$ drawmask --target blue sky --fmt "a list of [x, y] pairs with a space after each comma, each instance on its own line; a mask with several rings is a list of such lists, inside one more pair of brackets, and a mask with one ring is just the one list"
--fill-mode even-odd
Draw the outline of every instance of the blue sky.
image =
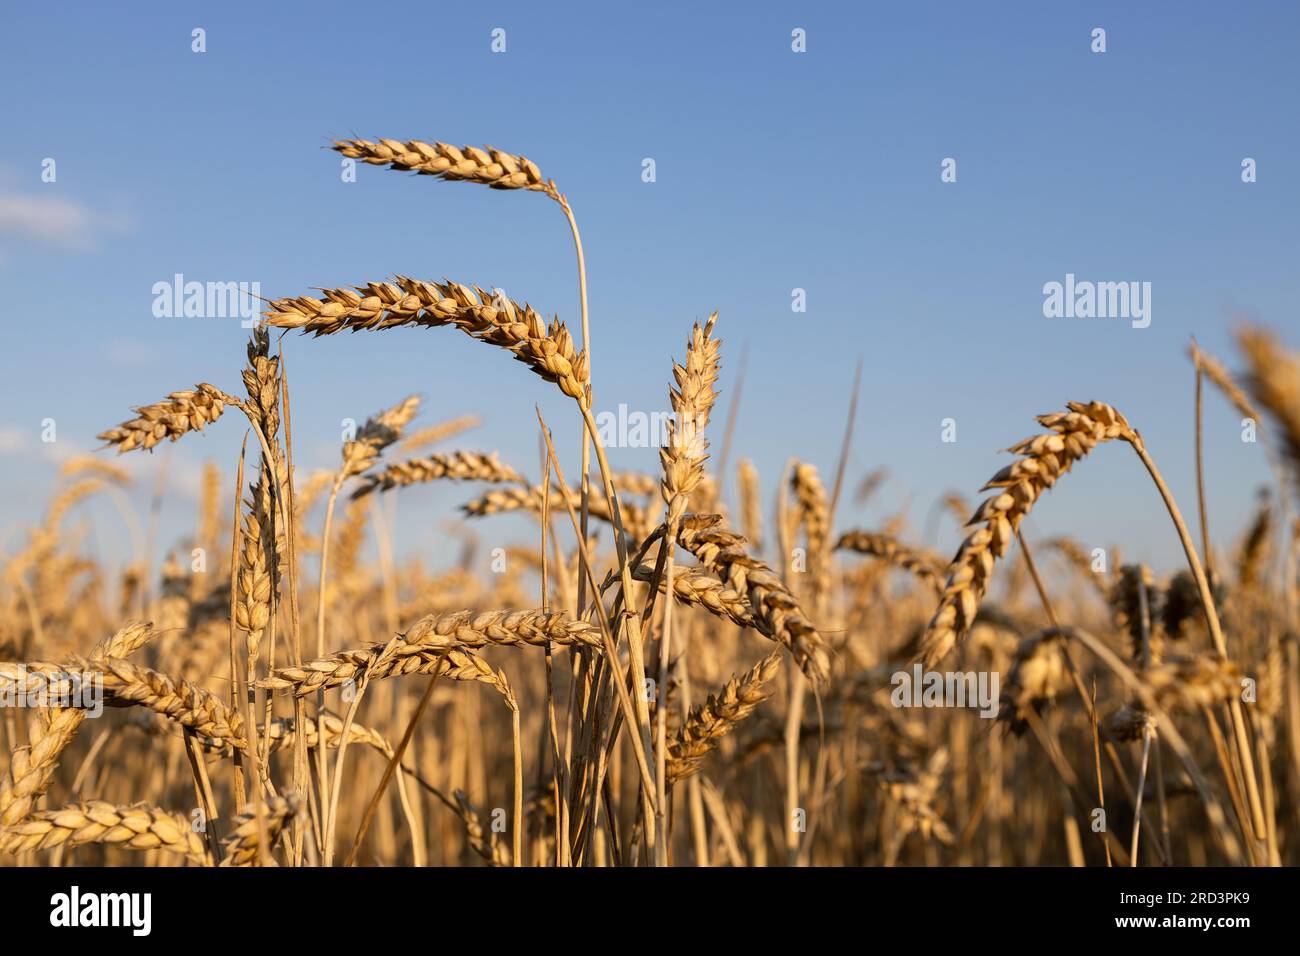
[[[1228, 334], [1234, 316], [1255, 316], [1295, 345], [1300, 154], [1295, 118], [1297, 7], [1289, 3], [563, 4], [430, 5], [426, 3], [8, 3], [0, 36], [0, 81], [6, 91], [0, 171], [0, 284], [6, 309], [0, 415], [1, 527], [8, 550], [49, 493], [58, 458], [95, 446], [93, 435], [168, 392], [204, 380], [235, 391], [247, 333], [235, 319], [154, 318], [152, 285], [182, 272], [188, 280], [258, 282], [269, 297], [405, 274], [499, 287], [578, 327], [573, 252], [560, 210], [541, 195], [499, 192], [367, 168], [347, 184], [327, 143], [343, 134], [490, 144], [527, 155], [570, 196], [587, 245], [597, 406], [664, 409], [671, 357], [681, 356], [690, 323], [718, 308], [725, 355], [719, 425], [724, 421], [742, 349], [749, 357], [734, 452], [757, 461], [768, 492], [791, 454], [833, 475], [854, 366], [862, 358], [865, 378], [847, 481], [885, 464], [894, 477], [863, 514], [846, 501], [840, 524], [872, 525], [906, 505], [918, 538], [933, 500], [949, 488], [971, 495], [1007, 458], [998, 451], [1035, 430], [1034, 416], [1074, 399], [1111, 401], [1139, 427], [1188, 514], [1194, 512], [1190, 336], [1236, 365]], [[500, 354], [448, 331], [402, 330], [329, 339], [287, 338], [298, 461], [310, 468], [336, 461], [340, 419], [361, 418], [413, 391], [425, 396], [422, 424], [476, 410], [486, 423], [460, 440], [537, 473], [536, 402], [573, 456], [578, 428], [565, 399]], [[1114, 447], [1095, 454], [1034, 511], [1030, 532], [1120, 543], [1128, 556], [1172, 567], [1179, 546], [1134, 455]], [[1268, 474], [1260, 446], [1242, 444], [1235, 416], [1212, 396], [1205, 435], [1212, 527], [1225, 542], [1239, 530]], [[1042, 286], [1069, 273], [1081, 279], [1152, 282], [1152, 326], [1137, 331], [1121, 320], [1044, 318]], [[197, 466], [208, 456], [231, 468], [244, 429], [226, 421], [173, 447], [163, 542], [192, 527]], [[443, 523], [474, 488], [413, 490], [403, 506], [402, 550], [439, 551]], [[126, 546], [111, 511], [94, 511], [96, 547], [109, 554]], [[142, 507], [163, 456], [136, 456]], [[652, 470], [653, 450], [619, 450], [616, 465]], [[1258, 161], [1258, 183], [1241, 183], [1242, 158]], [[944, 157], [957, 159], [957, 183], [939, 182]], [[957, 419], [957, 443], [940, 442], [940, 421]], [[56, 445], [40, 443], [42, 419], [57, 420]], [[1089, 51], [1092, 28], [1107, 29], [1107, 52]], [[791, 289], [806, 289], [807, 313], [791, 312]], [[807, 30], [807, 53], [790, 51], [793, 28]], [[490, 52], [491, 30], [506, 29], [506, 53]], [[44, 158], [57, 160], [57, 182], [40, 182]], [[191, 52], [193, 28], [206, 30], [207, 53]], [[657, 182], [641, 181], [644, 158], [655, 159]], [[936, 544], [955, 544], [950, 524]]]

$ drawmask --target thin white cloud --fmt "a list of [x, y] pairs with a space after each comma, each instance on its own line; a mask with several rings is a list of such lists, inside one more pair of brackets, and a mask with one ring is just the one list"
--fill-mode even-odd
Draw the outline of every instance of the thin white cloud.
[[0, 425], [0, 454], [13, 454], [21, 451], [27, 446], [27, 436], [23, 430], [15, 426], [7, 425]]
[[121, 233], [129, 230], [130, 222], [125, 216], [95, 212], [83, 204], [66, 197], [11, 193], [0, 193], [0, 238], [8, 237], [26, 241], [37, 241], [68, 247], [86, 247], [92, 245], [100, 235]]

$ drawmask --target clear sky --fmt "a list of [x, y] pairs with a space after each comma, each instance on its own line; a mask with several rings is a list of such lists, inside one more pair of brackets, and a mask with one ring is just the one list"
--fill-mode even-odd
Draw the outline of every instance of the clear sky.
[[[1074, 399], [1111, 401], [1138, 426], [1188, 514], [1194, 512], [1191, 369], [1184, 352], [1191, 335], [1236, 366], [1228, 334], [1235, 316], [1254, 316], [1298, 344], [1300, 14], [1295, 3], [745, 3], [566, 4], [5, 2], [0, 25], [0, 83], [4, 91], [0, 160], [0, 287], [3, 304], [0, 531], [9, 551], [49, 494], [58, 459], [95, 446], [94, 435], [168, 392], [203, 380], [237, 391], [246, 333], [235, 319], [154, 317], [152, 285], [172, 280], [255, 282], [271, 297], [403, 274], [495, 286], [579, 327], [574, 257], [562, 214], [547, 198], [364, 168], [347, 184], [328, 142], [344, 135], [487, 143], [528, 156], [571, 197], [588, 255], [597, 406], [665, 409], [671, 356], [681, 357], [691, 322], [718, 308], [725, 367], [715, 452], [743, 350], [749, 358], [733, 453], [755, 459], [769, 494], [787, 456], [801, 457], [833, 476], [854, 365], [861, 357], [865, 374], [847, 481], [884, 464], [894, 476], [864, 513], [846, 503], [839, 523], [871, 526], [904, 505], [920, 538], [933, 500], [949, 488], [971, 495], [1008, 458], [998, 450], [1037, 429], [1032, 417]], [[419, 424], [477, 410], [486, 423], [460, 440], [537, 474], [536, 402], [572, 453], [578, 428], [566, 399], [501, 354], [450, 331], [404, 330], [321, 339], [286, 338], [298, 461], [309, 468], [336, 461], [340, 419], [363, 417], [413, 391], [426, 398]], [[1032, 534], [1068, 532], [1169, 568], [1178, 544], [1134, 455], [1108, 447], [1084, 463], [1033, 512]], [[1260, 446], [1241, 443], [1235, 415], [1211, 396], [1206, 435], [1212, 526], [1225, 542], [1237, 533], [1267, 472]], [[1119, 319], [1044, 318], [1043, 283], [1078, 279], [1151, 282], [1152, 325], [1140, 330]], [[162, 512], [164, 542], [192, 527], [197, 467], [208, 456], [232, 469], [243, 429], [230, 418], [172, 448], [173, 491]], [[437, 552], [443, 523], [475, 488], [413, 490], [403, 506], [402, 548]], [[120, 552], [126, 538], [110, 511], [91, 511], [100, 552]], [[163, 455], [134, 455], [143, 506]], [[653, 450], [618, 450], [616, 466], [653, 470]], [[940, 442], [942, 419], [956, 419], [957, 442]], [[1241, 182], [1243, 158], [1257, 161], [1258, 182]], [[957, 182], [940, 182], [944, 158], [957, 160]], [[1090, 51], [1093, 28], [1106, 29], [1106, 53]], [[58, 441], [41, 443], [44, 418], [56, 419]], [[206, 53], [191, 52], [193, 29], [206, 30]], [[506, 53], [491, 52], [493, 29], [506, 30]], [[806, 29], [806, 53], [791, 51], [793, 29]], [[807, 312], [791, 311], [794, 288], [806, 289]], [[41, 182], [44, 159], [56, 160], [57, 181]], [[655, 160], [656, 182], [642, 182], [644, 159]], [[956, 543], [948, 523], [936, 543]]]

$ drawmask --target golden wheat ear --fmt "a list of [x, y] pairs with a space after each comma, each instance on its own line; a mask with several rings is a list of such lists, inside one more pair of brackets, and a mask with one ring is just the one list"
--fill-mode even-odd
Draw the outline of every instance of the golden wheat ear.
[[1070, 403], [1066, 412], [1038, 416], [1048, 433], [1025, 439], [1007, 450], [1022, 457], [996, 474], [983, 488], [997, 491], [981, 503], [968, 523], [978, 526], [963, 542], [947, 571], [947, 579], [942, 598], [922, 638], [921, 650], [926, 666], [936, 665], [962, 641], [974, 624], [979, 605], [987, 589], [997, 559], [1004, 557], [1015, 537], [1016, 531], [1039, 497], [1098, 444], [1116, 439], [1134, 443], [1140, 440], [1123, 415], [1110, 406], [1100, 402]]
[[98, 439], [117, 449], [119, 453], [137, 449], [150, 449], [165, 439], [175, 441], [190, 432], [200, 430], [219, 419], [227, 405], [242, 407], [241, 401], [206, 383], [199, 383], [194, 389], [174, 392], [161, 402], [136, 408], [137, 417], [98, 435]]
[[402, 141], [382, 138], [376, 142], [359, 139], [346, 139], [334, 142], [332, 148], [343, 155], [373, 165], [387, 165], [392, 170], [411, 171], [449, 181], [472, 182], [503, 190], [520, 189], [541, 192], [557, 200], [558, 196], [554, 182], [544, 180], [538, 166], [525, 157], [490, 147], [479, 148], [470, 146], [458, 147], [439, 142], [430, 143], [417, 140]]

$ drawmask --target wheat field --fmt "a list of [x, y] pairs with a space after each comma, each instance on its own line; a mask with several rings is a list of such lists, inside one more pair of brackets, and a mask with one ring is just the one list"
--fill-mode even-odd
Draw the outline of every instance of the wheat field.
[[[0, 601], [0, 857], [4, 865], [313, 866], [1126, 866], [1295, 865], [1300, 788], [1300, 526], [1293, 512], [1300, 469], [1300, 360], [1260, 327], [1239, 329], [1240, 372], [1190, 345], [1189, 415], [1221, 401], [1258, 427], [1276, 474], [1234, 550], [1209, 548], [1205, 497], [1176, 502], [1135, 421], [1092, 397], [1046, 413], [974, 500], [958, 488], [944, 500], [954, 528], [949, 554], [920, 547], [903, 517], [866, 529], [836, 521], [844, 499], [868, 500], [883, 474], [845, 474], [855, 392], [840, 460], [819, 467], [793, 457], [779, 476], [729, 454], [727, 423], [716, 413], [726, 316], [683, 327], [685, 350], [662, 370], [671, 412], [664, 441], [636, 472], [611, 469], [594, 415], [618, 396], [593, 394], [585, 260], [577, 220], [566, 196], [530, 159], [500, 150], [415, 141], [347, 139], [333, 148], [360, 163], [521, 194], [518, 201], [555, 203], [575, 249], [582, 315], [572, 327], [490, 289], [400, 275], [275, 299], [230, 365], [195, 364], [178, 390], [102, 432], [100, 453], [68, 462], [46, 511], [3, 565]], [[531, 465], [461, 446], [476, 418], [438, 419], [412, 395], [363, 422], [329, 471], [295, 471], [291, 395], [278, 344], [293, 329], [327, 341], [299, 346], [295, 359], [400, 326], [456, 330], [501, 353], [501, 376], [527, 375], [573, 402], [564, 422], [527, 411], [514, 427], [535, 431], [546, 453]], [[113, 461], [214, 428], [246, 433], [239, 460], [207, 463], [193, 536], [171, 544], [156, 574], [137, 562], [117, 571], [88, 558], [69, 512], [94, 495], [127, 510], [130, 475]], [[1168, 578], [1122, 560], [1122, 547], [1021, 534], [1030, 509], [1065, 508], [1092, 455], [1134, 455], [1152, 485], [1115, 492], [1158, 497], [1187, 561]], [[390, 540], [403, 489], [433, 481], [462, 484], [468, 522], [525, 514], [535, 531], [504, 548], [489, 574], [468, 546], [459, 561], [397, 560]], [[985, 712], [944, 695], [998, 678]], [[965, 675], [930, 698], [899, 693], [933, 675]], [[560, 461], [551, 429], [582, 435], [580, 459]]]

